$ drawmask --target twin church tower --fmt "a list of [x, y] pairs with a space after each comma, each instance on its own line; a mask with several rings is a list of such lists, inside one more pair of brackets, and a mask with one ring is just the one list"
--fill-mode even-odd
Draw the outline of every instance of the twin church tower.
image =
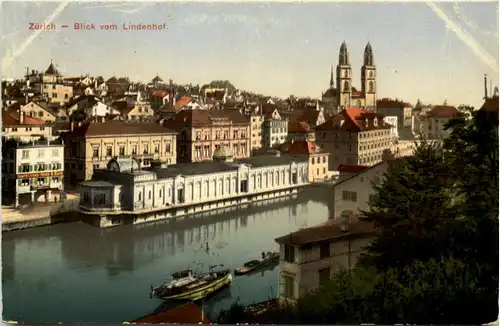
[[322, 94], [322, 101], [324, 102], [326, 110], [336, 113], [346, 108], [362, 108], [371, 111], [376, 111], [376, 69], [372, 47], [370, 43], [367, 44], [364, 51], [363, 65], [361, 69], [361, 90], [356, 89], [352, 83], [352, 70], [347, 46], [344, 41], [340, 48], [339, 55], [339, 59], [336, 71], [336, 84], [335, 86], [333, 67], [331, 68], [330, 87], [326, 92]]

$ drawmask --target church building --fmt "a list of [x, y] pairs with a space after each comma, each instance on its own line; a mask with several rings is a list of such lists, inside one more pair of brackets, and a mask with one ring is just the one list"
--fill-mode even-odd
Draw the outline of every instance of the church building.
[[344, 109], [351, 108], [359, 108], [371, 111], [376, 111], [376, 69], [372, 47], [369, 42], [365, 47], [363, 65], [361, 68], [361, 91], [354, 87], [352, 81], [352, 72], [348, 49], [344, 41], [340, 48], [338, 65], [336, 71], [336, 86], [334, 83], [333, 65], [331, 69], [330, 88], [322, 94], [322, 100], [326, 111], [331, 114], [336, 114]]

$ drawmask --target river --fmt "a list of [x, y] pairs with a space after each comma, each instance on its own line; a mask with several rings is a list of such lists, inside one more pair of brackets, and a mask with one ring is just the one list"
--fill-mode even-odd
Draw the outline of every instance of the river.
[[[150, 285], [157, 285], [168, 279], [171, 273], [188, 267], [206, 269], [211, 265], [220, 264], [233, 268], [260, 255], [261, 251], [278, 250], [275, 238], [298, 229], [324, 222], [330, 214], [332, 196], [324, 188], [312, 188], [302, 191], [297, 199], [288, 199], [279, 203], [265, 202], [259, 207], [253, 207], [209, 217], [201, 217], [180, 221], [161, 221], [138, 225], [129, 225], [106, 229], [101, 229], [79, 222], [9, 232], [2, 234], [2, 260], [3, 320], [13, 320], [25, 323], [117, 323], [138, 318], [152, 312], [160, 306], [160, 300], [149, 298]], [[235, 277], [231, 286], [205, 301], [204, 308], [209, 317], [237, 302], [250, 304], [276, 297], [278, 292], [279, 267], [255, 275]]]

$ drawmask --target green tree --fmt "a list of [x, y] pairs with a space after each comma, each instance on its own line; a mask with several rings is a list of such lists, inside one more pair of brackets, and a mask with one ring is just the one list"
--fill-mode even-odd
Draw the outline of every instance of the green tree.
[[209, 83], [207, 88], [227, 88], [230, 93], [236, 90], [236, 88], [232, 83], [227, 80], [214, 80]]
[[406, 266], [416, 259], [425, 260], [432, 258], [439, 259], [442, 253], [447, 247], [447, 233], [454, 220], [454, 213], [452, 207], [453, 181], [450, 177], [450, 168], [443, 149], [439, 143], [423, 140], [416, 148], [413, 156], [388, 162], [389, 166], [381, 184], [374, 184], [376, 194], [370, 205], [370, 209], [363, 213], [365, 218], [373, 222], [380, 232], [370, 245], [362, 260], [364, 264], [374, 265], [381, 270], [393, 267], [397, 268]]
[[452, 247], [455, 255], [466, 261], [479, 280], [479, 286], [482, 290], [476, 299], [480, 304], [481, 312], [492, 319], [498, 317], [498, 262], [499, 258], [498, 247], [498, 204], [499, 183], [498, 176], [498, 110], [481, 110], [475, 111], [470, 107], [462, 107], [461, 111], [468, 111], [470, 115], [461, 116], [449, 122], [446, 127], [450, 130], [450, 135], [445, 142], [445, 148], [449, 151], [453, 166], [454, 177], [458, 180], [459, 189], [463, 200], [457, 203], [457, 209], [460, 213], [461, 218], [457, 226], [454, 230]]

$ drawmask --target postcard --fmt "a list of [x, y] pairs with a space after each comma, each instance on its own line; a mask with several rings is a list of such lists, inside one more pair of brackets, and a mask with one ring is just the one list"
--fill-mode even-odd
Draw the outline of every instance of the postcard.
[[144, 2], [4, 1], [1, 5], [2, 69], [2, 268], [3, 321], [29, 323], [348, 324], [485, 324], [498, 320], [498, 130], [499, 27], [497, 2], [193, 2]]

